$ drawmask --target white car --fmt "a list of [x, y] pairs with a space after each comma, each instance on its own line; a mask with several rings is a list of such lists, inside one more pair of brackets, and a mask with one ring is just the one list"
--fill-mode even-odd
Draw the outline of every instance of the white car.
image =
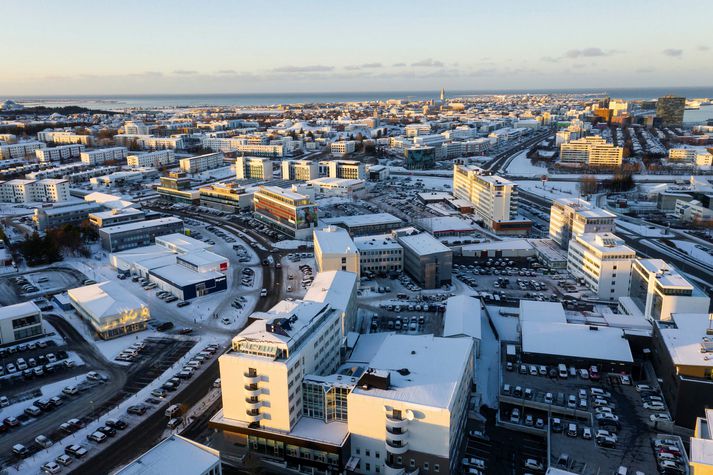
[[646, 384], [637, 384], [635, 387], [635, 388], [637, 392], [648, 391], [653, 391], [653, 388], [650, 386]]
[[542, 471], [543, 469], [543, 464], [534, 459], [527, 459], [524, 464], [525, 468], [537, 471]]
[[63, 388], [62, 392], [67, 395], [73, 395], [78, 393], [78, 388], [75, 386], [65, 386], [67, 387]]
[[653, 401], [652, 402], [648, 402], [643, 404], [643, 407], [648, 410], [661, 411], [665, 410], [665, 405], [659, 402]]
[[52, 446], [54, 444], [53, 443], [50, 439], [43, 435], [40, 435], [34, 438], [35, 442], [40, 446], [44, 448], [48, 448]]
[[671, 421], [671, 417], [667, 414], [651, 414], [649, 417], [652, 423], [653, 422], [669, 422]]
[[60, 473], [62, 469], [60, 465], [53, 461], [51, 461], [44, 464], [41, 468], [42, 472], [43, 472], [49, 475], [52, 475]]

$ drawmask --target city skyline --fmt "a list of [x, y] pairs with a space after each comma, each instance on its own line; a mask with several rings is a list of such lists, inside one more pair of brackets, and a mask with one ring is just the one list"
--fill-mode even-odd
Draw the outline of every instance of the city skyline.
[[[447, 8], [432, 9], [425, 1], [363, 4], [359, 11], [352, 6], [307, 2], [300, 10], [285, 1], [268, 6], [216, 1], [208, 7], [184, 2], [142, 4], [131, 0], [109, 13], [91, 2], [75, 1], [71, 10], [64, 5], [46, 4], [32, 10], [32, 21], [6, 25], [7, 38], [29, 38], [13, 44], [0, 81], [0, 89], [7, 95], [259, 93], [418, 90], [444, 87], [448, 90], [634, 87], [698, 87], [713, 80], [713, 52], [702, 35], [713, 12], [708, 5], [688, 5], [686, 9], [673, 8], [665, 2], [603, 2], [595, 12], [588, 6], [557, 1], [538, 5], [516, 1], [497, 6], [453, 1]], [[8, 18], [20, 18], [28, 8], [28, 3], [8, 2], [3, 9]], [[63, 54], [48, 54], [48, 47]], [[613, 12], [600, 19], [599, 12]]]

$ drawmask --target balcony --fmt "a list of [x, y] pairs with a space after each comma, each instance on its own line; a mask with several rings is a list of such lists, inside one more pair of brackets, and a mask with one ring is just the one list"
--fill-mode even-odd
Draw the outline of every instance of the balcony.
[[405, 442], [408, 438], [408, 430], [405, 428], [391, 428], [387, 427], [386, 430], [388, 439], [397, 442]]
[[260, 421], [263, 417], [258, 410], [254, 409], [250, 409], [246, 410], [246, 420], [251, 423]]
[[388, 414], [386, 416], [386, 425], [387, 429], [394, 429], [398, 428], [402, 429], [406, 428], [409, 422], [406, 418], [396, 418]]
[[246, 385], [251, 384], [256, 384], [260, 382], [261, 380], [261, 375], [260, 377], [257, 373], [251, 372], [245, 372], [244, 375], [244, 381]]
[[262, 389], [257, 386], [259, 385], [255, 384], [250, 384], [244, 386], [247, 396], [251, 397], [255, 397], [262, 393]]
[[247, 397], [245, 400], [246, 404], [246, 408], [249, 410], [256, 410], [263, 406], [263, 401], [261, 401], [254, 397]]
[[399, 441], [393, 441], [388, 439], [385, 442], [385, 446], [388, 453], [396, 455], [402, 455], [408, 451], [408, 442], [404, 441], [403, 442]]
[[390, 463], [386, 462], [384, 466], [384, 474], [387, 475], [402, 475], [406, 473], [405, 470], [404, 466], [402, 464]]

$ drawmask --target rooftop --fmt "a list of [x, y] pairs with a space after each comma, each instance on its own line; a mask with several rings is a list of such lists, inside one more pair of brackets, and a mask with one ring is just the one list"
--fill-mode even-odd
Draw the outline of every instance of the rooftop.
[[123, 224], [100, 229], [100, 233], [115, 234], [154, 227], [171, 224], [180, 223], [184, 223], [181, 219], [174, 217], [168, 217], [166, 218], [161, 218], [150, 220], [136, 222]]
[[651, 274], [655, 274], [659, 284], [664, 287], [669, 288], [677, 288], [690, 289], [694, 287], [678, 272], [678, 270], [670, 266], [664, 261], [660, 259], [641, 259], [637, 261], [640, 266]]
[[180, 233], [173, 233], [160, 236], [157, 237], [155, 241], [157, 245], [174, 250], [181, 253], [185, 253], [208, 249], [212, 249], [212, 245]]
[[420, 255], [426, 255], [444, 252], [451, 252], [450, 248], [447, 247], [430, 234], [425, 232], [417, 234], [399, 236], [398, 240], [403, 246], [408, 248]]
[[132, 313], [145, 307], [144, 303], [132, 294], [125, 290], [116, 282], [107, 281], [91, 285], [84, 286], [68, 290], [68, 295], [72, 301], [78, 305], [97, 322], [104, 323], [102, 320], [107, 319], [112, 319], [118, 315], [124, 313]]
[[322, 218], [321, 221], [327, 224], [341, 224], [351, 228], [351, 227], [355, 227], [372, 225], [395, 224], [399, 224], [403, 221], [390, 213], [375, 213], [373, 214], [368, 214], [347, 216], [343, 216], [327, 218]]
[[634, 257], [635, 255], [635, 251], [626, 245], [624, 240], [612, 233], [586, 233], [573, 237], [578, 241], [580, 241], [588, 246], [593, 248], [603, 254], [625, 254]]
[[713, 368], [713, 335], [707, 335], [706, 331], [712, 324], [713, 314], [702, 313], [690, 314], [675, 313], [671, 316], [673, 324], [665, 322], [656, 322], [663, 341], [675, 365], [686, 366], [703, 366]]
[[315, 247], [319, 248], [322, 254], [353, 254], [357, 252], [357, 247], [345, 229], [335, 226], [327, 226], [329, 227], [313, 231], [314, 235]]
[[390, 234], [383, 234], [381, 235], [374, 235], [358, 237], [353, 238], [356, 246], [361, 252], [371, 250], [375, 250], [390, 249], [394, 250], [403, 248]]
[[347, 309], [350, 300], [357, 283], [357, 276], [355, 273], [343, 271], [328, 271], [317, 273], [312, 284], [304, 296], [303, 300], [322, 303], [327, 303], [332, 307], [344, 311]]
[[7, 318], [14, 318], [36, 314], [41, 312], [35, 303], [30, 301], [26, 302], [0, 307], [0, 320], [3, 320]]
[[193, 475], [205, 473], [215, 466], [220, 466], [220, 457], [218, 452], [177, 435], [173, 435], [163, 440], [126, 466], [117, 472], [117, 475], [162, 475], [168, 473], [179, 475]]
[[150, 273], [155, 276], [173, 284], [179, 287], [187, 286], [200, 283], [210, 279], [216, 279], [225, 278], [224, 274], [215, 271], [197, 272], [186, 267], [180, 264], [173, 264], [152, 269]]
[[447, 299], [446, 304], [446, 309], [444, 315], [444, 326], [443, 337], [460, 336], [469, 336], [477, 339], [481, 339], [482, 328], [481, 327], [481, 310], [482, 308], [480, 300], [466, 295], [459, 295]]

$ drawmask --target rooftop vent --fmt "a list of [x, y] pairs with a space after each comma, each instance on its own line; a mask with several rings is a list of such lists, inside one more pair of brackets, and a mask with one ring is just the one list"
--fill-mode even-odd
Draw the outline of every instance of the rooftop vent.
[[403, 376], [406, 376], [410, 374], [410, 372], [407, 368], [403, 368], [398, 370], [398, 373]]

